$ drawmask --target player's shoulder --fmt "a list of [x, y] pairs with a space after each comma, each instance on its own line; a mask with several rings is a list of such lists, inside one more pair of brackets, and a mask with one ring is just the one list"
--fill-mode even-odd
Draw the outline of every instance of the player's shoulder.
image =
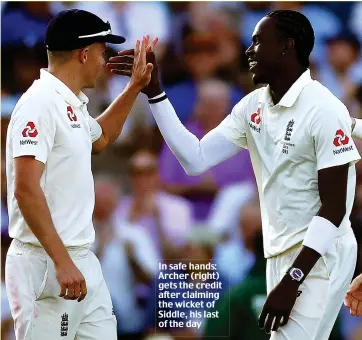
[[251, 111], [256, 110], [266, 89], [266, 87], [262, 87], [254, 90], [246, 95], [234, 106], [233, 111], [237, 114], [241, 114], [251, 110]]
[[12, 117], [31, 113], [39, 115], [46, 115], [51, 111], [55, 104], [55, 95], [54, 91], [50, 88], [44, 86], [37, 81], [35, 81], [30, 87], [19, 99], [13, 110]]
[[310, 105], [313, 110], [313, 114], [318, 116], [322, 116], [335, 115], [341, 116], [350, 115], [347, 108], [342, 101], [337, 98], [328, 88], [319, 82], [313, 79], [305, 88], [301, 95], [301, 100], [306, 105]]

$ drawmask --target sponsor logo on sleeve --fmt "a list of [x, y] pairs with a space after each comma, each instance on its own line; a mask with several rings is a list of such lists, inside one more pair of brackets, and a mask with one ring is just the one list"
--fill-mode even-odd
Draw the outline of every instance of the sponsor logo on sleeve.
[[333, 150], [333, 154], [336, 155], [353, 150], [353, 145], [347, 146], [349, 143], [349, 137], [343, 132], [344, 131], [340, 129], [336, 131], [335, 139], [334, 137], [333, 143], [337, 150]]
[[38, 141], [32, 140], [32, 139], [37, 137], [38, 133], [38, 132], [34, 123], [35, 122], [28, 122], [26, 126], [23, 130], [22, 132], [22, 136], [28, 139], [24, 139], [20, 140], [20, 145], [37, 145], [38, 143]]
[[22, 136], [25, 137], [35, 138], [38, 134], [38, 132], [35, 126], [34, 122], [28, 122], [25, 128], [22, 132]]

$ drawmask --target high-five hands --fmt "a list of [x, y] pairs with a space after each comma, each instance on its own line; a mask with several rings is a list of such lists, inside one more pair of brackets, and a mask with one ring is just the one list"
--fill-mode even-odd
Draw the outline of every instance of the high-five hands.
[[[114, 74], [122, 75], [131, 77], [131, 81], [135, 76], [136, 68], [136, 64], [140, 62], [140, 59], [144, 59], [144, 63], [147, 63], [147, 66], [152, 64], [152, 68], [150, 74], [150, 79], [147, 78], [147, 82], [145, 82], [142, 88], [142, 92], [150, 98], [154, 97], [163, 92], [160, 82], [157, 61], [154, 53], [154, 49], [158, 41], [157, 37], [153, 39], [151, 43], [148, 42], [150, 38], [147, 34], [142, 42], [146, 42], [143, 50], [141, 45], [140, 51], [137, 50], [137, 43], [135, 49], [123, 50], [118, 53], [118, 56], [110, 58], [107, 64], [108, 69]], [[139, 56], [137, 60], [137, 55]]]
[[[148, 85], [151, 79], [151, 73], [153, 69], [152, 63], [148, 63], [146, 59], [146, 50], [149, 44], [149, 36], [143, 36], [141, 44], [138, 39], [135, 46], [133, 60], [132, 64], [121, 64], [123, 69], [122, 70], [122, 74], [131, 76], [130, 84], [142, 90], [146, 86]], [[115, 73], [109, 65], [112, 73]]]
[[347, 291], [344, 303], [346, 307], [350, 309], [350, 313], [352, 316], [356, 316], [358, 317], [362, 315], [362, 274], [361, 274], [353, 280], [350, 286], [348, 291]]

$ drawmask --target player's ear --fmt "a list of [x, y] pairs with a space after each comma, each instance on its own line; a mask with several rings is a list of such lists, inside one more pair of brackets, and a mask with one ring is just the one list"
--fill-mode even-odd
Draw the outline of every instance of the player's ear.
[[86, 47], [81, 50], [79, 55], [80, 61], [82, 64], [86, 62], [88, 57], [89, 49], [89, 47]]
[[284, 46], [284, 50], [282, 52], [283, 56], [284, 55], [290, 54], [293, 51], [295, 47], [295, 43], [294, 39], [290, 38], [287, 38]]

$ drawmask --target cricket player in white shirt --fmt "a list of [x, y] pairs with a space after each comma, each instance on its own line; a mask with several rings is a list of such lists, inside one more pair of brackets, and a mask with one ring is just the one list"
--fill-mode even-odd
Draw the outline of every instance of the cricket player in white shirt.
[[[345, 299], [344, 303], [347, 308], [349, 308], [351, 315], [359, 317], [362, 316], [362, 274], [358, 275], [352, 282], [348, 289]], [[352, 136], [358, 139], [362, 139], [362, 119], [352, 118]]]
[[[157, 72], [157, 65], [152, 52], [147, 56], [154, 65], [151, 82], [144, 91], [148, 96], [153, 115], [168, 145], [189, 175], [198, 175], [245, 148], [249, 149], [257, 182], [261, 205], [265, 256], [267, 260], [267, 286], [268, 296], [259, 319], [259, 325], [275, 340], [327, 340], [341, 307], [355, 268], [357, 253], [357, 245], [349, 220], [354, 198], [356, 180], [355, 163], [361, 158], [351, 136], [351, 119], [347, 108], [319, 82], [312, 80], [309, 69], [309, 56], [314, 46], [314, 31], [308, 19], [299, 12], [282, 10], [270, 13], [257, 24], [253, 33], [251, 46], [246, 51], [254, 83], [269, 85], [254, 91], [241, 100], [221, 124], [199, 140], [182, 125], [161, 87]], [[109, 60], [114, 73], [130, 76], [132, 67], [132, 50], [125, 50]]]
[[[8, 189], [9, 233], [13, 240], [6, 261], [6, 284], [17, 340], [55, 340], [59, 339], [96, 340], [102, 339], [117, 340], [116, 321], [109, 292], [104, 280], [99, 262], [90, 249], [95, 237], [92, 219], [94, 204], [94, 185], [91, 167], [91, 153], [99, 153], [108, 146], [119, 136], [126, 118], [142, 88], [150, 82], [153, 65], [146, 63], [146, 48], [149, 43], [149, 37], [143, 37], [142, 43], [137, 41], [132, 78], [124, 91], [96, 121], [87, 112], [87, 98], [81, 89], [94, 87], [106, 64], [104, 58], [106, 43], [121, 44], [126, 39], [112, 34], [110, 25], [91, 13], [74, 9], [58, 13], [48, 24], [45, 41], [48, 52], [49, 66], [47, 70], [41, 70], [41, 75], [21, 98], [14, 109], [8, 129], [6, 151]], [[149, 46], [154, 46], [158, 41], [154, 40]]]

